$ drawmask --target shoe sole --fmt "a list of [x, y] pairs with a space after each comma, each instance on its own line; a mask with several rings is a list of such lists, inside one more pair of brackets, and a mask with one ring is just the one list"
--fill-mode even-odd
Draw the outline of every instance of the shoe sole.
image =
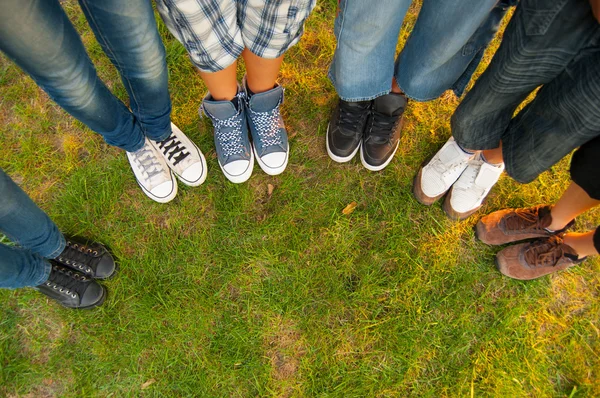
[[253, 142], [252, 144], [253, 151], [260, 168], [267, 174], [273, 176], [281, 174], [286, 168], [288, 163], [289, 157], [289, 142], [287, 148], [285, 161], [283, 165], [276, 168], [270, 167], [264, 163], [258, 155], [255, 147]]
[[463, 220], [467, 218], [479, 210], [483, 205], [483, 203], [479, 206], [472, 210], [465, 212], [461, 213], [454, 210], [451, 205], [452, 189], [450, 189], [444, 201], [443, 205], [443, 209], [447, 216], [452, 220], [458, 221]]
[[362, 139], [359, 143], [356, 149], [349, 156], [345, 157], [341, 157], [334, 154], [332, 152], [329, 145], [329, 123], [328, 125], [326, 135], [326, 146], [327, 152], [330, 158], [334, 161], [338, 163], [344, 163], [348, 162], [354, 158], [354, 157], [361, 147]]
[[[173, 171], [175, 175], [180, 181], [186, 185], [191, 187], [195, 187], [199, 186], [204, 183], [207, 177], [207, 165], [206, 160], [204, 156], [198, 147], [192, 142], [192, 143], [197, 150], [200, 156], [200, 160], [203, 168], [203, 172], [199, 178], [199, 179], [194, 182], [185, 179], [181, 176]], [[170, 167], [168, 163], [166, 164]]]
[[399, 146], [400, 141], [398, 139], [398, 141], [394, 150], [387, 160], [382, 165], [376, 166], [371, 165], [367, 163], [365, 159], [363, 154], [364, 150], [364, 147], [361, 142], [360, 149], [361, 147], [360, 156], [361, 162], [362, 164], [367, 170], [372, 171], [380, 171], [387, 167], [394, 157], [395, 154]]
[[248, 169], [244, 173], [235, 176], [227, 173], [224, 169], [222, 165], [218, 162], [221, 169], [226, 178], [231, 182], [236, 184], [245, 182], [249, 179], [252, 174], [254, 165], [254, 152], [250, 151], [251, 157], [249, 162]]

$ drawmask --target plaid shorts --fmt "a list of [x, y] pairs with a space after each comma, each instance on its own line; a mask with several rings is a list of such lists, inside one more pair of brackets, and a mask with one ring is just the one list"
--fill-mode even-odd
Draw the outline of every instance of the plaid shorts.
[[156, 0], [157, 8], [168, 29], [186, 48], [192, 61], [202, 72], [217, 72], [229, 66], [240, 56], [243, 49], [247, 48], [254, 54], [264, 58], [272, 59], [281, 56], [292, 46], [298, 42], [303, 32], [304, 22], [316, 4], [316, 0]]

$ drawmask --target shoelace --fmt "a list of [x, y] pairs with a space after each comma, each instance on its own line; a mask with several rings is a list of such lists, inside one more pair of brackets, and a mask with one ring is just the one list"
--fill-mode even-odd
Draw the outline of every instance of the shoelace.
[[256, 125], [257, 130], [261, 145], [267, 147], [277, 145], [282, 145], [281, 135], [279, 130], [280, 128], [280, 121], [281, 117], [280, 115], [279, 104], [273, 109], [266, 112], [258, 112], [252, 111], [249, 107], [248, 109], [252, 116], [252, 120]]
[[163, 173], [162, 165], [158, 161], [149, 143], [146, 141], [143, 147], [137, 151], [131, 153], [133, 157], [135, 163], [139, 165], [139, 166], [142, 171], [142, 175], [146, 181], [151, 182], [154, 177], [159, 175]]
[[340, 109], [338, 120], [338, 124], [342, 132], [347, 131], [354, 132], [358, 129], [358, 125], [364, 118], [368, 116], [370, 105], [362, 106], [354, 106], [350, 107], [342, 102], [340, 102], [339, 110]]
[[371, 120], [371, 125], [369, 129], [369, 135], [373, 137], [374, 141], [378, 143], [383, 144], [390, 141], [393, 134], [396, 126], [399, 120], [399, 116], [387, 116], [373, 110]]
[[439, 174], [445, 176], [449, 174], [453, 174], [456, 168], [463, 168], [468, 161], [465, 159], [461, 159], [456, 161], [449, 164], [444, 163], [438, 158], [434, 158], [436, 159], [427, 165], [431, 167]]
[[244, 146], [242, 142], [242, 121], [236, 116], [223, 120], [212, 120], [216, 131], [217, 138], [225, 156], [229, 156], [238, 154], [244, 152]]
[[62, 267], [53, 266], [49, 279], [44, 284], [47, 286], [64, 294], [69, 295], [73, 298], [76, 298], [76, 293], [80, 296], [84, 293], [83, 286], [80, 282], [84, 282], [88, 279], [84, 276]]
[[467, 167], [464, 171], [460, 178], [455, 185], [460, 188], [466, 189], [464, 188], [472, 189], [479, 188], [476, 190], [482, 192], [486, 190], [478, 187], [475, 185], [475, 181], [479, 173], [479, 171], [484, 161], [477, 157], [469, 161]]
[[87, 274], [92, 274], [100, 260], [99, 253], [95, 250], [81, 244], [67, 241], [65, 249], [57, 259], [60, 262], [78, 269]]
[[509, 230], [515, 231], [530, 230], [544, 230], [544, 228], [541, 224], [543, 218], [548, 211], [543, 208], [539, 208], [526, 209], [518, 209], [507, 217], [505, 221], [505, 227]]
[[190, 155], [190, 152], [185, 152], [187, 148], [178, 139], [174, 132], [167, 138], [163, 141], [157, 142], [164, 155], [167, 156], [168, 160], [175, 166]]
[[566, 254], [562, 246], [562, 239], [556, 236], [551, 236], [550, 238], [542, 240], [538, 240], [531, 243], [529, 245], [525, 252], [525, 260], [530, 266], [535, 267], [556, 266], [557, 264]]

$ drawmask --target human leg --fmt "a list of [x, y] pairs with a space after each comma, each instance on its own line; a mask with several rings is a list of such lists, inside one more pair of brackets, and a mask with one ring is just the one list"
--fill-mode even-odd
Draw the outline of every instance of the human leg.
[[[402, 115], [396, 115], [393, 121], [389, 123], [390, 114], [401, 113], [406, 105], [403, 95], [400, 105], [397, 98], [400, 94], [390, 94], [393, 75], [393, 64], [399, 31], [411, 1], [407, 0], [397, 1], [388, 0], [375, 3], [367, 1], [353, 1], [341, 0], [339, 4], [339, 11], [334, 24], [334, 31], [337, 41], [337, 45], [328, 75], [340, 97], [329, 121], [326, 137], [326, 147], [331, 160], [341, 163], [350, 161], [362, 146], [365, 131], [372, 112], [373, 100], [380, 97], [387, 97], [379, 101], [379, 108], [386, 108], [384, 113], [378, 119], [377, 127], [380, 120], [394, 129], [386, 129], [388, 134], [377, 134], [368, 141], [378, 147], [366, 154], [361, 152], [363, 165], [371, 169], [378, 169], [387, 165], [396, 148], [400, 132], [396, 125]], [[387, 103], [386, 99], [401, 108], [399, 112]], [[383, 147], [383, 160], [377, 156]], [[377, 145], [380, 141], [384, 141], [382, 145]]]
[[[537, 118], [538, 113], [528, 112], [533, 105], [548, 88], [544, 86], [534, 101], [519, 114], [529, 115], [531, 123], [527, 136], [520, 130], [521, 135], [515, 133], [507, 134], [523, 127], [523, 122], [511, 121], [516, 106], [539, 84], [547, 83], [551, 86], [564, 79], [558, 78], [573, 59], [587, 53], [586, 47], [594, 40], [597, 23], [589, 23], [589, 5], [573, 0], [567, 0], [559, 4], [547, 4], [553, 9], [526, 9], [534, 16], [524, 15], [527, 2], [521, 3], [510, 23], [499, 50], [487, 69], [452, 117], [453, 139], [466, 154], [479, 150], [493, 150], [485, 152], [490, 158], [497, 160], [498, 148], [502, 142], [503, 159], [508, 159], [507, 167], [511, 176], [518, 174], [510, 170], [517, 167], [516, 158], [524, 165], [518, 169], [520, 173], [539, 174], [539, 156], [534, 163], [530, 161], [532, 154], [540, 153], [540, 149], [547, 155], [552, 146], [554, 153], [548, 158], [555, 159], [557, 142], [550, 142], [551, 135], [539, 134], [539, 125], [546, 122], [545, 118]], [[481, 168], [478, 159], [471, 163], [478, 168], [474, 182], [465, 181], [464, 187], [475, 186], [483, 195], [470, 195], [469, 203], [458, 203], [458, 196], [453, 196], [446, 207], [466, 216], [478, 208], [497, 179], [492, 173], [481, 174], [481, 170], [491, 169], [492, 162], [485, 162], [486, 167]], [[427, 197], [434, 199], [443, 195], [457, 181], [441, 178], [447, 175], [442, 166], [439, 170], [432, 166], [421, 169], [415, 182]], [[547, 150], [531, 145], [533, 133], [549, 144]], [[555, 121], [563, 115], [557, 111], [548, 127], [559, 128]], [[462, 155], [462, 169], [466, 170], [472, 160]], [[434, 189], [427, 189], [427, 180], [431, 180]], [[486, 189], [480, 189], [477, 180], [483, 181]], [[462, 178], [462, 172], [453, 173], [456, 179]], [[548, 103], [542, 100], [539, 106], [544, 107]], [[561, 101], [571, 101], [562, 96]], [[515, 147], [520, 152], [516, 157]], [[520, 146], [514, 143], [520, 140]]]
[[[151, 2], [147, 0], [133, 0], [125, 2], [118, 0], [79, 0], [80, 4], [99, 43], [119, 72], [130, 99], [130, 104], [136, 123], [164, 159], [166, 165], [187, 185], [197, 186], [204, 182], [207, 172], [205, 158], [198, 148], [181, 130], [171, 123], [171, 104], [168, 88], [168, 73], [165, 56], [165, 50], [157, 29]], [[163, 172], [166, 188], [155, 199], [162, 202], [170, 200], [176, 192], [176, 186], [170, 175]], [[136, 162], [137, 154], [130, 154], [129, 158], [133, 160], [132, 166], [135, 172], [141, 163]], [[142, 174], [136, 173], [139, 182], [143, 182], [146, 170], [142, 170]], [[139, 154], [143, 157], [150, 153], [144, 150]]]
[[[71, 263], [68, 269], [51, 260], [63, 256], [73, 259], [68, 250], [65, 238], [48, 216], [20, 189], [4, 171], [0, 168], [0, 190], [2, 194], [0, 202], [0, 231], [21, 247], [10, 247], [0, 243], [0, 288], [38, 287], [41, 292], [57, 300], [63, 305], [76, 308], [99, 306], [107, 293], [104, 288], [84, 275], [74, 271]], [[103, 271], [107, 271], [106, 259], [113, 260], [110, 256], [104, 258]], [[77, 257], [78, 263], [90, 264], [84, 258]], [[111, 268], [114, 272], [114, 260]]]
[[394, 78], [399, 88], [411, 98], [420, 101], [427, 101], [435, 98], [452, 87], [467, 70], [479, 51], [484, 50], [495, 31], [506, 9], [500, 9], [494, 17], [496, 21], [491, 27], [486, 23], [498, 1], [494, 0], [444, 1], [424, 0], [417, 21], [402, 51], [396, 60]]
[[283, 57], [287, 50], [298, 42], [302, 36], [304, 23], [317, 1], [312, 0], [300, 0], [294, 1], [266, 0], [258, 3], [248, 2], [239, 2], [237, 12], [245, 48], [242, 54], [246, 65], [247, 74], [244, 80], [245, 100], [247, 121], [252, 138], [253, 151], [259, 165], [264, 172], [270, 175], [281, 174], [287, 166], [289, 155], [289, 143], [280, 108], [284, 101], [284, 89], [275, 83]]
[[108, 143], [130, 151], [138, 150], [143, 144], [143, 135], [133, 116], [121, 101], [115, 98], [99, 79], [93, 66], [77, 33], [57, 1], [26, 0], [24, 1], [8, 0], [3, 2], [0, 17], [0, 49], [35, 80], [61, 107], [95, 131], [102, 135]]
[[130, 155], [140, 151], [149, 155], [148, 159], [153, 159], [151, 170], [145, 157], [133, 167], [139, 183], [147, 194], [154, 199], [167, 197], [163, 191], [174, 192], [174, 180], [157, 150], [149, 148], [141, 128], [134, 116], [121, 101], [114, 97], [98, 77], [94, 68], [77, 33], [57, 1], [26, 0], [26, 4], [20, 1], [11, 0], [3, 3], [0, 15], [0, 49], [10, 57], [26, 72], [64, 109], [93, 130], [101, 134], [106, 142], [126, 150]]
[[236, 80], [236, 62], [244, 48], [241, 31], [237, 23], [237, 10], [235, 1], [197, 0], [184, 2], [158, 0], [156, 4], [160, 14], [171, 33], [185, 46], [192, 62], [198, 69], [209, 91], [202, 103], [201, 112], [210, 117], [215, 128], [214, 137], [219, 165], [228, 179], [237, 183], [245, 181], [250, 177], [254, 161], [248, 136], [246, 121], [241, 119], [246, 116], [243, 111], [243, 95]]

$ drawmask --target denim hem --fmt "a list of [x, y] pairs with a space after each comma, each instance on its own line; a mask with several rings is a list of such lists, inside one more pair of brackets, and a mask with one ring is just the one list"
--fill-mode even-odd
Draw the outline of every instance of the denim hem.
[[63, 235], [61, 233], [60, 236], [60, 240], [58, 248], [53, 251], [47, 256], [44, 257], [48, 258], [52, 258], [53, 259], [59, 256], [64, 250], [66, 246], [66, 241]]
[[[154, 141], [158, 142], [162, 141], [166, 139], [172, 134], [172, 130], [169, 124], [169, 129], [162, 135], [158, 138], [148, 137], [150, 139]], [[143, 146], [143, 142], [142, 145], [139, 149]]]
[[372, 95], [364, 97], [350, 97], [340, 96], [339, 91], [336, 86], [336, 81], [331, 72], [328, 72], [328, 77], [336, 90], [338, 97], [344, 101], [349, 102], [351, 102], [370, 101], [382, 96], [385, 95], [389, 94], [391, 91], [391, 86], [389, 90], [382, 91], [374, 95]]
[[[127, 152], [135, 152], [143, 147], [145, 143], [145, 141], [146, 140], [142, 139], [139, 144], [137, 144], [133, 146], [121, 147], [123, 149]], [[143, 135], [142, 137], [144, 137]]]
[[43, 261], [44, 267], [44, 269], [40, 279], [38, 281], [34, 282], [34, 287], [40, 285], [46, 281], [47, 281], [49, 277], [51, 272], [52, 266], [50, 262], [44, 259]]
[[398, 81], [398, 77], [395, 74], [393, 77], [401, 91], [403, 92], [405, 96], [414, 101], [419, 102], [426, 102], [439, 98], [439, 96], [435, 96], [430, 98], [418, 98], [414, 96], [407, 93], [407, 92]]

